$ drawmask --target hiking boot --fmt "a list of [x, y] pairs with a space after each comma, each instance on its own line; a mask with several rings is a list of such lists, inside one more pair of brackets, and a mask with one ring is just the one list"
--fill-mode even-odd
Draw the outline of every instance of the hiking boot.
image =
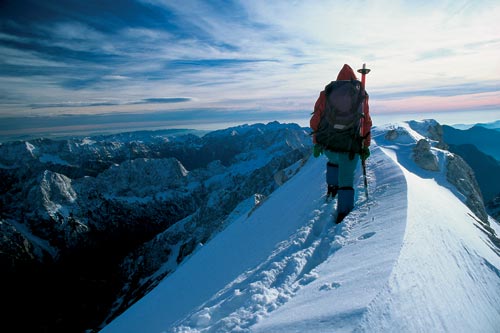
[[332, 199], [336, 197], [338, 190], [338, 186], [332, 185], [328, 185], [327, 194], [327, 198], [329, 198], [331, 197]]
[[335, 223], [338, 224], [342, 222], [343, 220], [348, 214], [342, 213], [338, 213], [336, 219]]

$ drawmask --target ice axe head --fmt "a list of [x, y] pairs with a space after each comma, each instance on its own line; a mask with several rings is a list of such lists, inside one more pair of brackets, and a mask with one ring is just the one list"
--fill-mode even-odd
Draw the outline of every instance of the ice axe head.
[[366, 68], [366, 64], [363, 64], [363, 68], [362, 69], [358, 69], [357, 72], [362, 73], [360, 74], [365, 75], [369, 73], [370, 71], [371, 70]]

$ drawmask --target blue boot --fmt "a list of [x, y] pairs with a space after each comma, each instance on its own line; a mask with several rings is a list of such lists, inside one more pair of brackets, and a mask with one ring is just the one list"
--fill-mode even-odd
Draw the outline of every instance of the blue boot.
[[327, 194], [327, 198], [332, 197], [330, 198], [334, 198], [337, 194], [338, 190], [338, 165], [333, 163], [327, 162], [326, 173], [326, 182], [328, 186]]
[[351, 187], [343, 187], [338, 189], [338, 194], [337, 211], [337, 215], [336, 224], [340, 223], [350, 212], [354, 206], [354, 189]]

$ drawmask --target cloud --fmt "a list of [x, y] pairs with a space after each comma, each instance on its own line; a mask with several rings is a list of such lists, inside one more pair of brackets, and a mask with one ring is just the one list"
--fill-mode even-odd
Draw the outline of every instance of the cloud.
[[430, 86], [425, 89], [414, 87], [410, 89], [395, 91], [396, 92], [386, 91], [379, 91], [375, 93], [377, 99], [389, 100], [392, 99], [402, 99], [410, 97], [415, 97], [419, 96], [424, 97], [428, 96], [437, 97], [443, 97], [464, 96], [485, 93], [500, 93], [498, 85], [498, 82], [494, 81], [472, 82], [450, 85], [440, 85], [440, 81], [435, 81], [434, 86]]
[[415, 60], [419, 61], [431, 59], [436, 58], [445, 58], [456, 55], [455, 51], [451, 49], [446, 49], [441, 48], [433, 50], [425, 51], [424, 52], [417, 55], [417, 59]]
[[132, 104], [144, 104], [153, 103], [162, 104], [179, 103], [189, 101], [191, 100], [191, 98], [187, 98], [181, 97], [183, 98], [177, 97], [179, 98], [149, 98], [141, 100], [141, 101], [129, 103]]
[[17, 112], [65, 112], [66, 107], [75, 112], [109, 112], [112, 106], [116, 112], [155, 111], [169, 107], [200, 108], [277, 110], [311, 108], [319, 91], [334, 77], [345, 62], [357, 67], [367, 62], [372, 71], [366, 80], [373, 99], [411, 101], [415, 97], [447, 97], [498, 92], [497, 78], [500, 73], [498, 55], [500, 51], [499, 26], [500, 4], [493, 1], [396, 2], [387, 0], [342, 2], [325, 0], [309, 1], [242, 1], [194, 0], [178, 1], [156, 0], [109, 2], [69, 2], [61, 7], [50, 1], [19, 0], [5, 4], [0, 14], [0, 65], [0, 116]]
[[488, 110], [497, 110], [500, 103], [500, 92], [493, 92], [491, 93], [482, 93], [463, 95], [445, 96], [412, 96], [404, 98], [386, 100], [382, 99], [376, 100], [370, 103], [370, 109], [378, 113], [419, 113], [446, 111], [465, 111]]
[[33, 109], [46, 108], [73, 108], [77, 107], [80, 108], [89, 107], [112, 106], [128, 105], [151, 104], [164, 104], [181, 103], [190, 101], [193, 99], [186, 97], [175, 97], [171, 98], [147, 98], [136, 101], [130, 101], [126, 102], [120, 101], [110, 101], [88, 102], [74, 102], [52, 103], [31, 104], [30, 107]]
[[222, 125], [231, 126], [237, 124], [262, 122], [278, 120], [285, 122], [291, 119], [305, 119], [304, 114], [300, 112], [280, 112], [276, 111], [258, 112], [251, 110], [241, 110], [237, 111], [231, 110], [222, 111], [217, 109], [196, 109], [194, 110], [166, 111], [143, 113], [121, 113], [115, 112], [107, 114], [91, 115], [69, 115], [47, 116], [13, 117], [4, 117], [0, 123], [0, 141], [11, 140], [15, 138], [21, 138], [41, 136], [58, 136], [63, 135], [67, 136], [86, 135], [90, 133], [108, 133], [114, 131], [122, 132], [140, 129], [177, 128], [191, 128], [204, 130], [218, 128]]

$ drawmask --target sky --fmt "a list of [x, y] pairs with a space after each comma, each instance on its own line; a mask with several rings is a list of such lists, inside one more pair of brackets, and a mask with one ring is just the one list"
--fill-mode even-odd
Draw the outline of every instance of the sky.
[[193, 0], [171, 1], [164, 0], [76, 1], [1, 0], [0, 5], [0, 118], [18, 121], [27, 116], [49, 117], [58, 115], [101, 116], [130, 114], [159, 117], [164, 117], [166, 122], [187, 124], [198, 121], [235, 121], [262, 118], [277, 119], [308, 118], [320, 91], [333, 79], [345, 62], [357, 70], [364, 62], [371, 70], [366, 79], [372, 113], [383, 114], [500, 110], [500, 22], [500, 1], [285, 1]]

